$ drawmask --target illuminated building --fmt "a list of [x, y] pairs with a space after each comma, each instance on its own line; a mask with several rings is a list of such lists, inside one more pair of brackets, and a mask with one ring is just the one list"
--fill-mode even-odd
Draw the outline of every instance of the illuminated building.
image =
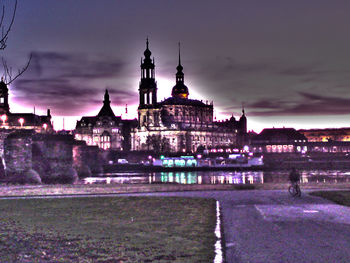
[[143, 61], [141, 58], [141, 79], [139, 87], [138, 127], [131, 133], [132, 150], [154, 150], [162, 152], [195, 152], [200, 148], [205, 149], [225, 147], [237, 147], [237, 135], [241, 135], [246, 134], [246, 118], [244, 113], [238, 122], [233, 116], [230, 120], [216, 123], [213, 119], [213, 103], [205, 103], [199, 100], [189, 99], [189, 90], [184, 81], [183, 65], [181, 65], [180, 50], [176, 76], [176, 83], [172, 90], [170, 97], [160, 102], [157, 101], [157, 85], [155, 77], [155, 68], [154, 59], [152, 60], [147, 39]]
[[350, 128], [337, 128], [329, 129], [331, 128], [327, 129], [307, 129], [299, 130], [300, 133], [304, 134], [307, 138], [309, 142], [317, 142], [338, 141], [350, 141]]
[[49, 108], [47, 111], [47, 115], [41, 116], [37, 115], [34, 113], [11, 113], [8, 101], [8, 88], [6, 84], [2, 79], [0, 82], [0, 110], [1, 128], [6, 129], [30, 129], [40, 133], [53, 132], [53, 127], [51, 121], [51, 115]]
[[302, 134], [297, 131], [293, 128], [266, 128], [259, 134], [252, 138], [251, 145], [251, 150], [256, 153], [285, 153], [306, 152], [308, 148], [306, 144], [307, 138]]
[[122, 120], [120, 116], [115, 116], [115, 115], [110, 105], [111, 101], [110, 102], [108, 90], [106, 90], [104, 97], [103, 105], [97, 116], [86, 116], [82, 117], [80, 121], [77, 121], [76, 128], [74, 132], [75, 136], [75, 139], [80, 140], [86, 141], [87, 145], [97, 145], [98, 147], [106, 150], [109, 149], [120, 151], [125, 150], [130, 150], [130, 131], [133, 126], [135, 126], [136, 120]]

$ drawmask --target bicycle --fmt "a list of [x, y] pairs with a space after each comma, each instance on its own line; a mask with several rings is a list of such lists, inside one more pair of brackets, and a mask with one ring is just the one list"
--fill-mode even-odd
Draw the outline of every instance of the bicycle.
[[298, 183], [296, 181], [294, 184], [294, 182], [289, 186], [288, 190], [291, 195], [291, 196], [296, 197], [301, 197], [301, 190]]

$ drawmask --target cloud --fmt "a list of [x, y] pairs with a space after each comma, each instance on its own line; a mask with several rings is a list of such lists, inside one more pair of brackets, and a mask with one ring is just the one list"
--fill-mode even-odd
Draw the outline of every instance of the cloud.
[[350, 114], [350, 98], [341, 97], [329, 96], [316, 95], [311, 93], [305, 92], [299, 92], [298, 95], [300, 96], [299, 100], [288, 101], [278, 100], [270, 101], [266, 99], [259, 100], [254, 102], [247, 105], [251, 110], [248, 115], [255, 116], [268, 116], [307, 115], [341, 115]]
[[100, 56], [90, 56], [82, 54], [75, 54], [52, 52], [32, 52], [32, 60], [31, 62], [33, 70], [31, 73], [35, 73], [39, 78], [44, 74], [53, 74], [57, 77], [66, 78], [93, 79], [113, 77], [120, 76], [125, 66], [123, 61], [111, 58], [107, 58]]
[[[122, 61], [117, 59], [92, 56], [87, 56], [80, 54], [72, 54], [53, 52], [33, 52], [31, 64], [29, 69], [23, 77], [15, 81], [14, 85], [10, 87], [10, 91], [13, 95], [13, 99], [15, 102], [28, 107], [39, 106], [46, 108], [51, 108], [52, 112], [58, 115], [69, 116], [83, 115], [95, 108], [102, 106], [104, 92], [106, 88], [109, 90], [112, 106], [130, 104], [137, 99], [137, 94], [129, 90], [123, 80], [126, 64]], [[101, 85], [101, 81], [106, 83], [106, 85]], [[109, 85], [110, 81], [114, 84]]]

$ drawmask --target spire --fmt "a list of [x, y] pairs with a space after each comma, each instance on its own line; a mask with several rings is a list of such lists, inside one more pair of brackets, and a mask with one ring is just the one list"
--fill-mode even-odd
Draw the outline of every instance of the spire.
[[105, 91], [103, 105], [99, 113], [98, 112], [98, 117], [105, 116], [115, 117], [115, 116], [112, 109], [111, 108], [110, 103], [111, 103], [109, 95], [107, 88]]
[[180, 41], [178, 44], [179, 51], [178, 58], [178, 66], [176, 67], [177, 71], [176, 76], [176, 85], [173, 87], [172, 92], [172, 96], [174, 97], [183, 98], [187, 99], [189, 94], [188, 89], [184, 84], [184, 77], [183, 68], [181, 64], [181, 58]]
[[106, 104], [110, 104], [109, 94], [107, 88], [105, 91], [104, 99], [103, 103]]
[[152, 53], [151, 52], [149, 49], [149, 41], [147, 36], [146, 43], [146, 50], [144, 51], [145, 59], [145, 63], [146, 61], [146, 60], [150, 60], [151, 62], [151, 59], [150, 58]]
[[181, 50], [180, 42], [178, 43], [179, 51], [179, 61], [178, 65], [181, 65], [181, 52], [180, 54]]
[[183, 68], [181, 64], [181, 60], [180, 45], [180, 41], [178, 44], [179, 50], [178, 65], [176, 69], [177, 69], [176, 78], [176, 83], [182, 82], [183, 84], [184, 80], [184, 77]]

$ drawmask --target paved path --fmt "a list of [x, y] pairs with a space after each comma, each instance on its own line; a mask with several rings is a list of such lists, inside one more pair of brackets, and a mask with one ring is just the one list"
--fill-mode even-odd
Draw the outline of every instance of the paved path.
[[226, 191], [204, 192], [156, 193], [151, 195], [206, 197], [211, 197], [219, 200], [222, 208], [224, 229], [226, 244], [226, 256], [227, 262], [279, 262], [283, 263], [290, 262], [303, 263], [320, 262], [350, 262], [350, 208], [336, 205], [323, 199], [305, 194], [300, 198], [293, 198], [285, 191]]
[[313, 197], [305, 194], [300, 198], [293, 198], [285, 191], [252, 190], [248, 191], [227, 191], [164, 193], [142, 194], [132, 194], [137, 195], [185, 196], [194, 197], [210, 197], [219, 200], [222, 208], [224, 233], [226, 242], [226, 256], [227, 262], [236, 262], [267, 263], [279, 262], [283, 263], [292, 262], [303, 263], [301, 262], [333, 263], [350, 262], [350, 208], [337, 205], [317, 197]]

